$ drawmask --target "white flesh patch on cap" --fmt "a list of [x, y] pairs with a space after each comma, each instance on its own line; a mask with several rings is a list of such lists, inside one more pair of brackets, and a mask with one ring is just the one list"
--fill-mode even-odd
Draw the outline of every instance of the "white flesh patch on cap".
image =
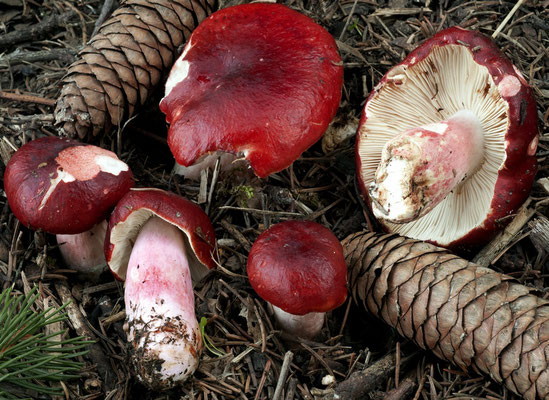
[[165, 85], [165, 97], [167, 97], [176, 85], [182, 81], [187, 78], [189, 71], [190, 63], [184, 59], [188, 52], [192, 47], [191, 41], [189, 40], [184, 49], [180, 57], [176, 61], [171, 70]]
[[58, 169], [56, 178], [50, 179], [50, 185], [40, 203], [38, 210], [41, 210], [47, 203], [52, 194], [58, 186], [60, 182], [68, 183], [76, 181], [75, 177], [66, 171]]
[[516, 76], [511, 75], [507, 75], [498, 83], [498, 89], [501, 95], [505, 97], [513, 97], [519, 92], [521, 88], [521, 84], [519, 80]]
[[380, 161], [382, 149], [389, 139], [402, 132], [415, 127], [438, 123], [449, 118], [457, 112], [464, 109], [472, 110], [480, 120], [484, 133], [484, 160], [478, 171], [467, 179], [428, 214], [412, 222], [401, 224], [387, 223], [391, 231], [422, 240], [435, 240], [441, 244], [449, 244], [483, 222], [490, 211], [498, 171], [506, 159], [504, 138], [510, 123], [507, 116], [508, 104], [502, 98], [487, 68], [474, 62], [471, 52], [465, 46], [448, 45], [434, 48], [429, 56], [409, 68], [400, 67], [396, 70], [399, 84], [387, 83], [379, 89], [377, 95], [368, 102], [366, 112], [367, 120], [358, 133], [362, 137], [358, 151], [362, 162], [362, 177], [367, 188], [373, 180]]
[[106, 155], [99, 155], [94, 158], [94, 162], [99, 166], [101, 171], [117, 176], [122, 172], [128, 171], [129, 166], [122, 161], [116, 158]]
[[58, 171], [62, 170], [71, 174], [76, 180], [81, 181], [92, 180], [101, 172], [117, 175], [122, 171], [126, 171], [130, 168], [124, 162], [118, 159], [115, 153], [99, 147], [90, 145], [84, 146], [74, 146], [63, 149], [55, 158], [55, 162], [59, 165]]
[[117, 176], [124, 171], [128, 171], [129, 166], [117, 158], [115, 154], [107, 150], [94, 146], [89, 145], [87, 146], [74, 146], [63, 149], [54, 160], [58, 165], [56, 178], [50, 179], [50, 185], [39, 206], [40, 211], [47, 203], [52, 194], [61, 182], [68, 183], [76, 181], [84, 181], [93, 179], [101, 172], [105, 172]]
[[[151, 210], [146, 208], [142, 208], [130, 214], [126, 220], [117, 224], [112, 228], [110, 236], [110, 242], [114, 245], [114, 249], [109, 264], [110, 269], [121, 279], [125, 279], [128, 263], [133, 245], [141, 228], [151, 217], [156, 216], [175, 226], [176, 225], [156, 214]], [[189, 237], [187, 232], [182, 231], [185, 241], [187, 249], [187, 253], [193, 284], [199, 281], [208, 274], [209, 270], [203, 263], [199, 261], [194, 251], [190, 245]]]

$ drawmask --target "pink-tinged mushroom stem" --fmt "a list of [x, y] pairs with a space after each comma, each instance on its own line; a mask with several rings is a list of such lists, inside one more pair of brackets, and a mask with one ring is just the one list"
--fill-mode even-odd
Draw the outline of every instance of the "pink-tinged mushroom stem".
[[397, 135], [385, 144], [375, 178], [369, 188], [373, 211], [376, 217], [395, 223], [406, 223], [425, 215], [454, 190], [458, 185], [479, 168], [483, 160], [483, 130], [479, 119], [471, 110], [461, 110], [446, 120], [410, 129]]
[[273, 309], [276, 320], [281, 328], [288, 334], [307, 339], [311, 339], [317, 336], [320, 332], [323, 326], [325, 313], [323, 312], [312, 312], [302, 315], [297, 315], [289, 313], [273, 305]]
[[59, 249], [66, 265], [71, 268], [87, 275], [99, 276], [101, 272], [106, 269], [106, 261], [104, 251], [104, 244], [107, 226], [107, 221], [105, 220], [87, 231], [77, 234], [56, 234], [57, 241], [60, 245]]
[[128, 333], [128, 339], [133, 346], [132, 359], [138, 378], [152, 389], [167, 389], [188, 378], [197, 368], [202, 341], [194, 309], [194, 298], [184, 236], [177, 227], [157, 217], [152, 217], [143, 226], [132, 249], [128, 265], [125, 288], [125, 298]]

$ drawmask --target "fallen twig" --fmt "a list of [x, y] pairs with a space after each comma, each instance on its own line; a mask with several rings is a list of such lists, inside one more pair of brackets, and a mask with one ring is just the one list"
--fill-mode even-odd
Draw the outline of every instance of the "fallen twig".
[[33, 41], [42, 39], [49, 33], [60, 25], [69, 21], [77, 14], [72, 11], [60, 15], [56, 14], [44, 18], [41, 22], [16, 31], [10, 32], [4, 35], [0, 36], [0, 47], [6, 47], [15, 45], [20, 43]]
[[90, 357], [95, 364], [99, 374], [102, 378], [105, 386], [106, 391], [114, 390], [116, 383], [114, 379], [114, 375], [111, 370], [109, 362], [100, 344], [98, 343], [96, 335], [89, 329], [83, 316], [74, 299], [66, 282], [60, 281], [55, 281], [55, 287], [61, 299], [61, 303], [69, 303], [66, 308], [68, 318], [77, 334], [86, 337], [87, 339], [96, 341], [94, 344], [89, 345], [89, 353]]
[[[394, 353], [389, 353], [364, 370], [355, 372], [346, 380], [340, 383], [335, 389], [334, 399], [344, 399], [349, 400], [362, 398], [379, 386], [395, 373], [396, 364], [396, 357]], [[401, 358], [401, 367], [409, 362], [416, 355], [414, 354], [406, 358]]]
[[501, 232], [490, 242], [473, 258], [472, 262], [483, 267], [488, 267], [501, 253], [530, 219], [534, 215], [535, 211], [534, 209], [528, 207], [532, 199], [528, 199], [519, 209], [515, 217], [503, 231]]
[[54, 106], [56, 101], [56, 100], [41, 97], [27, 94], [22, 94], [0, 91], [0, 98], [8, 100], [23, 102], [30, 103], [40, 104], [48, 106]]
[[494, 40], [503, 29], [514, 14], [522, 4], [525, 0], [518, 0], [514, 7], [511, 10], [497, 28], [492, 35], [492, 38], [494, 38]]
[[280, 372], [274, 395], [273, 396], [272, 400], [279, 400], [289, 371], [291, 362], [293, 358], [293, 354], [291, 351], [287, 351], [285, 354], [282, 366]]

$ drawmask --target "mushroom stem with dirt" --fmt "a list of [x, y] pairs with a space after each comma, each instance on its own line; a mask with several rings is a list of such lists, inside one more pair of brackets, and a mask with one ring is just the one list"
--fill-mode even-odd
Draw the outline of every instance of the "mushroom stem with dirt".
[[484, 141], [481, 123], [475, 114], [469, 110], [460, 110], [447, 120], [410, 129], [389, 140], [383, 147], [380, 164], [377, 169], [375, 179], [370, 185], [368, 190], [372, 203], [372, 208], [375, 216], [394, 223], [410, 222], [428, 213], [459, 185], [465, 179], [477, 171], [483, 161], [483, 151]]
[[141, 358], [138, 373], [146, 382], [158, 359], [163, 360], [161, 371], [166, 376], [166, 380], [185, 380], [197, 367], [199, 354], [203, 345], [194, 310], [194, 297], [188, 262], [185, 252], [184, 239], [179, 229], [157, 217], [152, 217], [142, 227], [133, 246], [128, 264], [124, 295], [128, 328], [128, 341], [135, 344], [135, 357]]
[[478, 32], [452, 27], [438, 33], [424, 42], [399, 64], [390, 69], [371, 93], [364, 107], [356, 138], [356, 164], [359, 185], [375, 216], [386, 230], [465, 252], [490, 240], [502, 226], [500, 221], [515, 212], [528, 196], [537, 168], [535, 153], [538, 141], [537, 112], [533, 92], [520, 72], [498, 49], [491, 39]]
[[110, 218], [105, 245], [105, 254], [112, 272], [119, 279], [125, 280], [125, 296], [128, 340], [131, 344], [131, 359], [138, 379], [150, 388], [156, 390], [166, 390], [186, 380], [197, 368], [202, 347], [202, 340], [194, 309], [193, 281], [198, 280], [214, 267], [213, 258], [215, 235], [208, 217], [198, 206], [183, 198], [158, 189], [134, 189], [121, 199]]
[[532, 289], [518, 283], [513, 278], [476, 265], [451, 253], [447, 250], [418, 240], [409, 239], [393, 234], [380, 234], [361, 232], [349, 236], [342, 243], [349, 268], [349, 285], [353, 299], [370, 313], [378, 317], [424, 349], [430, 350], [438, 357], [451, 362], [466, 371], [480, 371], [528, 400], [549, 399], [549, 302], [535, 295]]
[[97, 277], [106, 266], [103, 249], [106, 227], [106, 218], [118, 201], [133, 185], [133, 176], [128, 166], [112, 152], [95, 146], [83, 144], [73, 140], [54, 137], [44, 137], [29, 142], [21, 147], [11, 158], [6, 167], [4, 175], [4, 185], [10, 207], [23, 226], [33, 229], [39, 229], [56, 235], [62, 257], [67, 265], [89, 278]]
[[251, 248], [247, 264], [247, 272], [250, 283], [258, 295], [271, 304], [276, 319], [281, 328], [288, 333], [308, 339], [313, 338], [319, 334], [324, 324], [325, 313], [334, 309], [342, 304], [347, 296], [346, 266], [341, 245], [333, 233], [322, 225], [309, 221], [286, 221], [274, 225], [260, 235]]

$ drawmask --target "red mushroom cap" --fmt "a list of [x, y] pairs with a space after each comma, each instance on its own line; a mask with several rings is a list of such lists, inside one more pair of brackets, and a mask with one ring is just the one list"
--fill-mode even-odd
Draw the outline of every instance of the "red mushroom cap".
[[278, 308], [295, 315], [302, 315], [312, 312], [327, 312], [339, 306], [345, 301], [347, 294], [347, 269], [341, 244], [330, 230], [314, 222], [308, 221], [286, 221], [274, 225], [260, 235], [254, 243], [249, 254], [247, 265], [247, 271], [250, 283], [258, 295]]
[[120, 280], [125, 280], [127, 267], [133, 245], [140, 229], [150, 217], [156, 216], [177, 227], [184, 233], [192, 251], [187, 254], [192, 274], [195, 268], [202, 269], [213, 269], [215, 265], [214, 257], [215, 233], [212, 225], [208, 217], [199, 206], [175, 194], [158, 189], [147, 188], [130, 190], [118, 203], [110, 218], [105, 241], [105, 257], [110, 268], [115, 277]]
[[196, 28], [171, 72], [166, 85], [166, 95], [159, 105], [170, 125], [168, 141], [177, 163], [186, 166], [193, 165], [201, 155], [218, 150], [233, 153], [242, 152], [257, 175], [262, 178], [287, 167], [322, 136], [338, 109], [343, 81], [343, 68], [335, 41], [329, 33], [308, 17], [279, 4], [255, 3], [230, 7], [214, 13]]
[[10, 207], [22, 224], [32, 229], [41, 229], [52, 234], [75, 234], [87, 231], [100, 221], [106, 218], [119, 199], [133, 186], [133, 177], [129, 167], [112, 152], [99, 147], [80, 143], [76, 141], [54, 137], [44, 137], [29, 142], [21, 147], [11, 158], [7, 165], [4, 175], [4, 185]]
[[[431, 37], [407, 56], [402, 62], [389, 70], [369, 96], [364, 108], [357, 135], [356, 148], [357, 178], [364, 197], [370, 202], [368, 187], [373, 179], [383, 144], [401, 131], [425, 124], [434, 123], [461, 109], [468, 108], [477, 113], [484, 130], [494, 132], [491, 137], [486, 136], [484, 149], [500, 151], [498, 155], [484, 164], [481, 170], [494, 170], [480, 179], [488, 190], [485, 201], [456, 200], [460, 193], [480, 193], [480, 189], [462, 187], [448, 196], [459, 206], [451, 216], [446, 212], [437, 216], [428, 214], [410, 223], [398, 224], [380, 221], [386, 230], [419, 239], [427, 240], [459, 252], [468, 251], [489, 241], [501, 227], [501, 219], [514, 213], [528, 196], [537, 170], [535, 154], [538, 141], [537, 112], [533, 92], [521, 73], [500, 51], [491, 39], [480, 33], [453, 26]], [[471, 220], [470, 226], [464, 226], [469, 211], [474, 207], [478, 213], [481, 206], [484, 210]], [[446, 64], [451, 72], [459, 66], [469, 66], [464, 71], [439, 76]], [[421, 87], [423, 92], [419, 95], [404, 91], [412, 86]], [[434, 102], [424, 109], [422, 105], [423, 99]], [[461, 224], [459, 231], [451, 234], [456, 224]], [[469, 93], [465, 93], [464, 88], [475, 87]], [[473, 76], [473, 71], [480, 71], [483, 75]], [[410, 112], [403, 112], [403, 104]], [[499, 106], [490, 109], [492, 103]], [[433, 227], [439, 230], [433, 234]]]

